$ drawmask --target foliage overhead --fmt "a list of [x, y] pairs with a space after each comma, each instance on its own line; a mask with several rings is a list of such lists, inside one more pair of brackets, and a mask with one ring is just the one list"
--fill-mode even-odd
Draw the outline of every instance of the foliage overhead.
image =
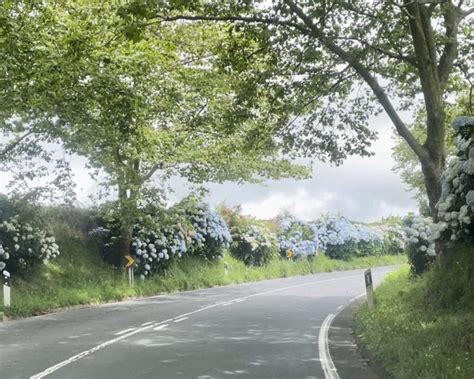
[[[86, 2], [70, 2], [61, 1], [39, 3], [7, 2], [2, 5], [1, 70], [7, 74], [0, 89], [5, 102], [0, 115], [3, 120], [21, 119], [21, 127], [3, 128], [13, 141], [27, 141], [26, 134], [42, 136], [39, 141], [60, 138], [68, 150], [86, 156], [92, 169], [108, 174], [109, 184], [135, 191], [157, 171], [164, 177], [179, 174], [194, 182], [231, 180], [246, 181], [267, 177], [306, 176], [308, 171], [281, 158], [278, 143], [268, 129], [262, 132], [264, 126], [272, 127], [274, 115], [268, 111], [270, 98], [266, 94], [236, 75], [225, 70], [215, 56], [227, 32], [226, 28], [196, 25], [154, 25], [135, 36], [132, 28], [119, 22], [126, 18], [120, 5], [96, 1]], [[243, 100], [261, 104], [257, 112], [241, 106]]]
[[[383, 109], [390, 118], [397, 132], [411, 148], [421, 163], [431, 212], [435, 216], [435, 205], [441, 193], [440, 176], [444, 168], [446, 155], [445, 148], [445, 100], [470, 85], [472, 50], [470, 46], [471, 25], [469, 21], [474, 10], [464, 1], [423, 2], [419, 1], [339, 1], [299, 2], [292, 0], [258, 1], [199, 1], [158, 3], [145, 0], [136, 0], [125, 8], [128, 15], [127, 24], [145, 27], [150, 24], [167, 23], [212, 22], [229, 26], [234, 31], [259, 40], [259, 47], [252, 50], [240, 45], [227, 49], [232, 56], [228, 63], [228, 69], [254, 74], [253, 61], [266, 58], [268, 63], [264, 70], [253, 76], [254, 81], [264, 88], [278, 88], [276, 95], [285, 98], [284, 112], [289, 117], [281, 120], [287, 125], [279, 129], [289, 148], [338, 162], [350, 154], [367, 155], [370, 142], [375, 137], [368, 127], [369, 116]], [[426, 139], [419, 140], [408, 128], [399, 111], [414, 107], [422, 107], [426, 114], [425, 123]]]

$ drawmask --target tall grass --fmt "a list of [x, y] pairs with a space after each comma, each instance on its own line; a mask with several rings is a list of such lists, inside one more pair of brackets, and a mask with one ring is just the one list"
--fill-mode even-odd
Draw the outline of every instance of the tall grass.
[[457, 378], [474, 378], [474, 272], [473, 245], [457, 246], [449, 266], [442, 269], [435, 268], [420, 277], [414, 278], [410, 276], [409, 268], [405, 268], [388, 276], [376, 291], [376, 309], [371, 312], [363, 305], [355, 315], [355, 330], [363, 348], [370, 357], [380, 363], [393, 378]]
[[[311, 261], [304, 260], [293, 262], [278, 259], [263, 267], [248, 267], [226, 254], [224, 258], [214, 263], [207, 263], [197, 258], [188, 257], [171, 266], [166, 276], [155, 276], [143, 282], [138, 280], [134, 289], [129, 288], [128, 283], [122, 272], [102, 262], [94, 244], [88, 244], [82, 239], [71, 238], [59, 241], [62, 254], [57, 260], [28, 275], [28, 280], [15, 279], [12, 288], [12, 306], [4, 310], [0, 305], [0, 311], [11, 317], [22, 317], [41, 314], [60, 308], [84, 304], [95, 304], [110, 301], [117, 301], [129, 297], [149, 295], [255, 281], [323, 272], [403, 263], [407, 260], [402, 256], [389, 256], [357, 258], [351, 261], [339, 261], [320, 256]], [[229, 268], [225, 273], [225, 266]]]

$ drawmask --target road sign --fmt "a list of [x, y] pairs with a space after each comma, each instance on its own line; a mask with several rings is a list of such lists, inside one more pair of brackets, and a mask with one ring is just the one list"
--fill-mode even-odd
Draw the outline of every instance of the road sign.
[[364, 272], [365, 283], [367, 296], [368, 307], [371, 309], [374, 308], [374, 301], [373, 286], [373, 282], [371, 273], [371, 269], [369, 269]]
[[372, 281], [371, 270], [369, 269], [365, 271], [364, 275], [365, 279], [365, 283], [366, 287], [368, 287], [372, 285]]
[[286, 254], [287, 258], [292, 258], [294, 255], [293, 251], [289, 249]]
[[135, 262], [134, 258], [128, 255], [124, 257], [127, 259], [127, 262], [125, 266], [127, 268], [129, 268], [133, 266]]

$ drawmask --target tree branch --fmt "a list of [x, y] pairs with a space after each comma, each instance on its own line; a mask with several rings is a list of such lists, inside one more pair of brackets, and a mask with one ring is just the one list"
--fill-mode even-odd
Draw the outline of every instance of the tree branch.
[[474, 13], [474, 8], [472, 8], [462, 12], [461, 15], [461, 19], [463, 19], [467, 17], [473, 13]]
[[143, 183], [144, 183], [150, 179], [155, 173], [155, 172], [164, 168], [165, 168], [165, 165], [161, 162], [159, 162], [152, 166], [145, 175], [142, 176], [140, 180], [142, 184]]
[[252, 16], [247, 17], [245, 16], [213, 16], [195, 15], [197, 16], [189, 15], [179, 15], [175, 16], [167, 17], [158, 16], [156, 21], [146, 24], [150, 25], [155, 23], [177, 21], [179, 20], [198, 21], [223, 21], [253, 23], [257, 23], [269, 25], [279, 25], [292, 27], [301, 30], [305, 30], [304, 26], [290, 21], [281, 20], [274, 18], [268, 18]]
[[312, 32], [312, 35], [319, 39], [329, 50], [338, 56], [351, 66], [366, 82], [372, 90], [380, 103], [392, 121], [399, 134], [403, 137], [415, 153], [421, 160], [426, 161], [427, 157], [427, 150], [421, 145], [420, 145], [401, 119], [383, 89], [379, 84], [376, 79], [365, 66], [352, 55], [344, 50], [338, 45], [337, 45], [320, 30], [296, 3], [292, 0], [284, 0], [289, 7], [304, 23]]
[[279, 25], [291, 27], [300, 31], [305, 35], [316, 37], [321, 43], [333, 53], [338, 56], [351, 66], [366, 82], [370, 87], [395, 126], [399, 134], [406, 140], [409, 145], [418, 156], [425, 161], [427, 157], [427, 151], [416, 139], [411, 133], [399, 116], [383, 89], [369, 70], [358, 61], [356, 57], [347, 52], [333, 42], [329, 37], [325, 36], [322, 32], [293, 0], [283, 0], [289, 6], [293, 13], [297, 15], [303, 24], [275, 18], [268, 18], [252, 16], [203, 16], [181, 15], [169, 17], [158, 17], [157, 22], [162, 22], [182, 20], [199, 21], [226, 21], [235, 22], [258, 23], [269, 25]]
[[36, 131], [34, 130], [30, 130], [21, 136], [7, 144], [0, 152], [0, 159], [4, 159], [10, 151], [12, 151], [16, 147], [24, 140], [29, 136], [36, 133]]
[[386, 55], [391, 58], [396, 59], [400, 61], [404, 61], [407, 63], [411, 64], [412, 66], [417, 67], [417, 63], [415, 58], [398, 53], [390, 51], [388, 51], [372, 44], [364, 40], [358, 38], [352, 37], [338, 37], [333, 39], [342, 40], [351, 40], [356, 41], [367, 47]]

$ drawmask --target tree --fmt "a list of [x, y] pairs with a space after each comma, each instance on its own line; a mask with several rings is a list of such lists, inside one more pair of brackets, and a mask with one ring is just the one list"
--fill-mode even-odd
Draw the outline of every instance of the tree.
[[[105, 175], [106, 186], [115, 190], [118, 201], [115, 214], [121, 225], [120, 258], [128, 254], [134, 225], [139, 213], [144, 194], [152, 178], [158, 175], [164, 180], [172, 175], [181, 175], [194, 182], [234, 180], [245, 181], [291, 176], [304, 177], [309, 173], [305, 167], [294, 165], [280, 156], [280, 143], [263, 126], [270, 125], [273, 116], [267, 103], [272, 99], [263, 91], [245, 82], [238, 75], [226, 73], [215, 60], [212, 49], [222, 43], [222, 33], [215, 26], [183, 25], [155, 26], [142, 33], [136, 33], [134, 28], [120, 26], [121, 10], [118, 5], [79, 1], [32, 4], [10, 4], [11, 8], [3, 13], [9, 27], [5, 29], [5, 36], [20, 36], [31, 52], [42, 51], [32, 71], [22, 65], [28, 60], [18, 56], [17, 63], [5, 64], [10, 84], [2, 88], [3, 94], [21, 97], [19, 105], [12, 101], [2, 115], [5, 120], [22, 114], [34, 121], [40, 117], [45, 120], [41, 133], [49, 138], [60, 138], [68, 151], [87, 157], [91, 168]], [[238, 107], [239, 101], [259, 102], [259, 113]], [[18, 45], [10, 51], [18, 55]]]
[[[465, 89], [469, 74], [469, 62], [473, 52], [469, 48], [469, 36], [472, 30], [467, 20], [473, 12], [463, 0], [453, 1], [392, 0], [371, 2], [365, 1], [314, 1], [302, 3], [294, 0], [263, 1], [192, 1], [188, 2], [172, 1], [166, 4], [142, 0], [136, 0], [129, 8], [138, 25], [179, 21], [231, 23], [237, 31], [245, 30], [249, 33], [259, 33], [262, 42], [258, 53], [267, 54], [274, 59], [272, 73], [274, 80], [285, 83], [287, 99], [294, 100], [294, 106], [286, 108], [302, 120], [296, 131], [304, 134], [298, 145], [307, 151], [317, 152], [338, 140], [350, 137], [360, 146], [363, 139], [375, 137], [365, 128], [368, 114], [383, 109], [390, 118], [396, 130], [420, 161], [431, 212], [436, 219], [435, 206], [440, 196], [440, 177], [445, 165], [446, 156], [445, 141], [446, 133], [445, 100], [460, 89]], [[425, 123], [426, 139], [418, 140], [403, 120], [400, 111], [412, 108], [419, 104], [426, 114]]]
[[[400, 136], [395, 134], [397, 143], [393, 149], [392, 155], [396, 162], [392, 170], [400, 173], [402, 179], [415, 193], [415, 198], [418, 202], [421, 214], [427, 216], [430, 214], [426, 192], [419, 160], [412, 150], [408, 147]], [[470, 100], [467, 95], [462, 97], [454, 104], [447, 102], [445, 109], [445, 121], [446, 125], [451, 125], [456, 116], [470, 113]], [[416, 115], [414, 122], [410, 126], [410, 132], [419, 140], [426, 139], [426, 131], [425, 127], [426, 113], [421, 109]], [[452, 155], [454, 148], [454, 143], [453, 128], [449, 127], [447, 129], [445, 144], [447, 155]]]

